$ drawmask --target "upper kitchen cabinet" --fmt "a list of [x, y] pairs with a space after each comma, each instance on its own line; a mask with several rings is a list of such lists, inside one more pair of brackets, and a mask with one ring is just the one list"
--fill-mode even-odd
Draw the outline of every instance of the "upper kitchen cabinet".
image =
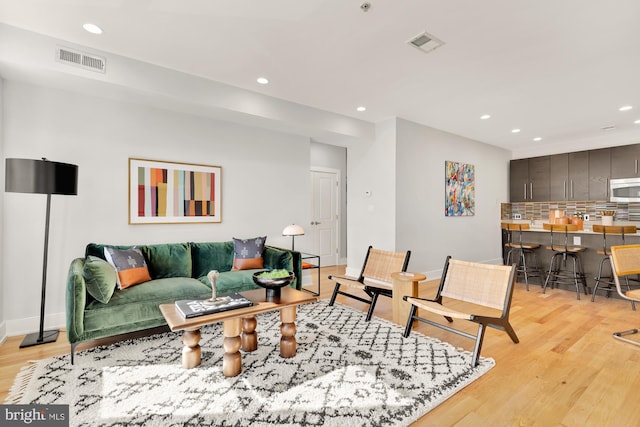
[[588, 173], [589, 161], [588, 151], [568, 153], [559, 154], [550, 156], [550, 186], [549, 201], [588, 200], [588, 188], [589, 177]]
[[604, 148], [606, 149], [589, 150], [589, 200], [609, 200], [609, 182], [611, 174], [611, 148]]
[[569, 166], [568, 195], [568, 200], [578, 200], [585, 201], [589, 199], [589, 151], [572, 152], [568, 154]]
[[510, 160], [510, 202], [522, 202], [527, 200], [528, 186], [529, 182], [528, 173], [528, 159]]
[[569, 196], [569, 154], [565, 153], [564, 154], [550, 155], [550, 201], [563, 201], [568, 200]]
[[545, 201], [549, 199], [549, 175], [550, 169], [549, 156], [526, 159], [511, 160], [510, 165], [510, 199], [512, 202], [533, 201]]
[[633, 144], [631, 145], [614, 147], [610, 149], [611, 161], [611, 178], [631, 178], [640, 176], [639, 166], [640, 158], [640, 144]]
[[529, 195], [530, 201], [545, 201], [549, 200], [550, 182], [550, 165], [549, 156], [545, 156], [543, 157], [529, 158]]

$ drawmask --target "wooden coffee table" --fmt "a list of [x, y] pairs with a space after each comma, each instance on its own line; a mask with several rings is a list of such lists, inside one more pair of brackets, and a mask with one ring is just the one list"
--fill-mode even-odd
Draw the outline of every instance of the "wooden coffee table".
[[201, 326], [219, 322], [223, 322], [223, 332], [224, 336], [223, 345], [225, 352], [223, 360], [223, 374], [229, 378], [241, 374], [242, 368], [240, 349], [246, 352], [256, 351], [258, 345], [256, 329], [257, 325], [256, 314], [277, 310], [280, 311], [281, 324], [280, 357], [288, 358], [296, 356], [295, 322], [297, 306], [317, 301], [317, 297], [285, 286], [281, 291], [281, 297], [267, 301], [264, 288], [239, 293], [254, 303], [251, 307], [240, 308], [224, 312], [190, 318], [184, 318], [177, 310], [174, 304], [163, 304], [159, 307], [169, 326], [172, 331], [183, 331], [182, 340], [185, 345], [182, 352], [182, 367], [189, 369], [201, 364], [200, 330]]

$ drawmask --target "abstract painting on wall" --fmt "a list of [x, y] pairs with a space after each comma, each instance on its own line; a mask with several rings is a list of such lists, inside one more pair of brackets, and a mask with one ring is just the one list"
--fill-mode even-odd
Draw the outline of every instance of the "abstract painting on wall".
[[129, 158], [129, 224], [188, 223], [221, 223], [221, 167], [202, 165], [156, 161]]
[[475, 212], [475, 186], [474, 165], [459, 162], [445, 161], [445, 216], [473, 216]]

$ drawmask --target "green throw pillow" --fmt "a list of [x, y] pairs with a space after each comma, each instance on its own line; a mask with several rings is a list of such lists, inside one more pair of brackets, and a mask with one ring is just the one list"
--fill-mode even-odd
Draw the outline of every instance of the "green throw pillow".
[[85, 280], [87, 291], [93, 298], [100, 302], [105, 304], [109, 302], [116, 288], [116, 272], [113, 266], [102, 259], [91, 255], [86, 258], [83, 269], [83, 276]]
[[192, 263], [191, 250], [189, 245], [185, 243], [176, 243], [174, 244], [161, 244], [142, 246], [141, 250], [147, 262], [150, 274], [153, 279], [176, 277], [192, 277]]

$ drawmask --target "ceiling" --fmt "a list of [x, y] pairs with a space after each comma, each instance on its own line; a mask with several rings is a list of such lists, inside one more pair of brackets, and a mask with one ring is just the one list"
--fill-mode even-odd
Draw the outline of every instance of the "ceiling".
[[[640, 142], [640, 94], [640, 0], [617, 0], [613, 2], [574, 0], [539, 1], [471, 0], [369, 0], [370, 8], [364, 13], [361, 0], [174, 0], [0, 0], [0, 21], [5, 24], [244, 89], [322, 110], [376, 123], [395, 116], [518, 152], [533, 151], [561, 152], [576, 144], [586, 149]], [[425, 31], [445, 42], [428, 54], [407, 44], [408, 40]], [[97, 24], [105, 31], [100, 35], [92, 35], [81, 28], [86, 21]], [[260, 75], [270, 79], [268, 86], [255, 83]], [[634, 106], [630, 111], [618, 111], [624, 105]], [[614, 125], [616, 129], [603, 132], [602, 127]], [[362, 113], [355, 110], [360, 104], [368, 109]], [[491, 119], [481, 120], [483, 114], [491, 114]]]

